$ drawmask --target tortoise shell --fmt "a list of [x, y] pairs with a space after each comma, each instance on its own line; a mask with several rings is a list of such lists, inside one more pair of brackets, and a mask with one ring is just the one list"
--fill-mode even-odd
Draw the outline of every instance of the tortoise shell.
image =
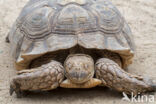
[[77, 45], [81, 46], [87, 49], [107, 50], [118, 53], [122, 57], [124, 66], [125, 67], [131, 63], [134, 55], [134, 44], [130, 28], [115, 6], [111, 5], [113, 4], [107, 0], [30, 0], [24, 8], [14, 24], [11, 31], [9, 35], [9, 39], [11, 43], [12, 47], [12, 52], [16, 63], [17, 69], [22, 69], [26, 68], [32, 60], [43, 55], [47, 53], [61, 50], [65, 49], [69, 49]]

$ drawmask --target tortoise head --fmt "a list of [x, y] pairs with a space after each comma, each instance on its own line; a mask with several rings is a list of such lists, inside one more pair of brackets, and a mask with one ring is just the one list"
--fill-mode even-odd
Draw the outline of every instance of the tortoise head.
[[94, 75], [94, 61], [91, 56], [83, 54], [71, 54], [73, 55], [69, 55], [65, 61], [64, 65], [65, 67], [66, 76], [71, 82], [76, 83], [80, 83], [78, 84], [86, 82], [91, 79]]

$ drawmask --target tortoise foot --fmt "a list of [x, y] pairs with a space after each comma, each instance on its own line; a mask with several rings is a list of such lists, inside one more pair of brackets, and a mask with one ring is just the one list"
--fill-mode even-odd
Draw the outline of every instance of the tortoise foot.
[[156, 85], [154, 85], [152, 80], [147, 78], [144, 78], [140, 76], [133, 75], [129, 73], [128, 73], [121, 69], [121, 67], [113, 61], [109, 59], [103, 58], [102, 58], [100, 59], [96, 62], [96, 77], [100, 79], [102, 81], [102, 85], [103, 85], [116, 90], [120, 92], [124, 92], [128, 94], [132, 94], [132, 92], [135, 96], [136, 95], [140, 93], [151, 91], [154, 91], [156, 89]]
[[18, 75], [13, 78], [10, 86], [10, 95], [12, 95], [14, 91], [16, 93], [17, 97], [21, 97], [23, 91], [37, 91], [35, 90], [44, 91], [51, 90], [57, 88], [63, 80], [64, 78], [64, 69], [62, 65], [61, 64], [61, 63], [55, 61], [51, 61], [51, 62], [40, 67], [29, 70], [22, 71], [18, 73]]
[[11, 83], [10, 88], [10, 95], [12, 95], [14, 91], [16, 94], [17, 98], [21, 98], [23, 95], [22, 90], [20, 90], [19, 84], [15, 83]]
[[9, 36], [9, 34], [8, 34], [5, 40], [5, 42], [10, 43]]

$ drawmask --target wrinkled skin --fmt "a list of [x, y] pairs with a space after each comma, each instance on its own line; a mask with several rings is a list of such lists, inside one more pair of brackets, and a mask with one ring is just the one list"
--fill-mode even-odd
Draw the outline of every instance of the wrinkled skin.
[[[31, 70], [27, 70], [19, 71], [17, 76], [14, 77], [11, 83], [10, 92], [11, 96], [14, 90], [18, 97], [21, 97], [22, 91], [26, 91], [27, 90], [32, 91], [36, 90], [45, 91], [54, 89], [60, 86], [66, 88], [90, 88], [94, 87], [98, 85], [102, 85], [116, 90], [120, 92], [124, 92], [128, 94], [132, 93], [136, 94], [149, 91], [153, 91], [155, 90], [155, 86], [152, 81], [151, 79], [145, 78], [128, 73], [123, 69], [122, 68], [122, 63], [121, 59], [118, 54], [113, 53], [109, 52], [113, 55], [100, 55], [104, 57], [102, 58], [97, 57], [98, 60], [92, 58], [94, 54], [93, 53], [89, 55], [85, 54], [76, 54], [78, 53], [73, 54], [73, 53], [68, 56], [64, 62], [64, 67], [60, 62], [52, 60], [48, 63], [44, 64], [39, 67], [32, 68]], [[67, 80], [64, 80], [64, 76], [66, 76]], [[94, 64], [94, 60], [97, 62]], [[95, 78], [93, 78], [94, 76], [95, 74]], [[108, 52], [103, 52], [106, 53]]]

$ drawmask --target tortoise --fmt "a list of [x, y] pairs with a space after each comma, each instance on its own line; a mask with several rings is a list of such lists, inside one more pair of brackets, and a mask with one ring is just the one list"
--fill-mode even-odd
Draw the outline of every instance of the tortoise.
[[15, 67], [18, 71], [16, 76], [12, 79], [10, 86], [10, 94], [12, 95], [14, 91], [19, 98], [24, 91], [46, 91], [55, 89], [59, 87], [68, 88], [92, 88], [98, 86], [105, 86], [115, 90], [129, 94], [133, 93], [136, 94], [150, 91], [154, 91], [156, 87], [152, 79], [136, 75], [133, 75], [127, 72], [126, 73], [126, 68], [131, 64], [135, 53], [135, 46], [130, 28], [126, 21], [119, 11], [110, 1], [106, 0], [30, 0], [24, 8], [14, 24], [6, 40], [11, 43], [11, 51], [14, 59]]

